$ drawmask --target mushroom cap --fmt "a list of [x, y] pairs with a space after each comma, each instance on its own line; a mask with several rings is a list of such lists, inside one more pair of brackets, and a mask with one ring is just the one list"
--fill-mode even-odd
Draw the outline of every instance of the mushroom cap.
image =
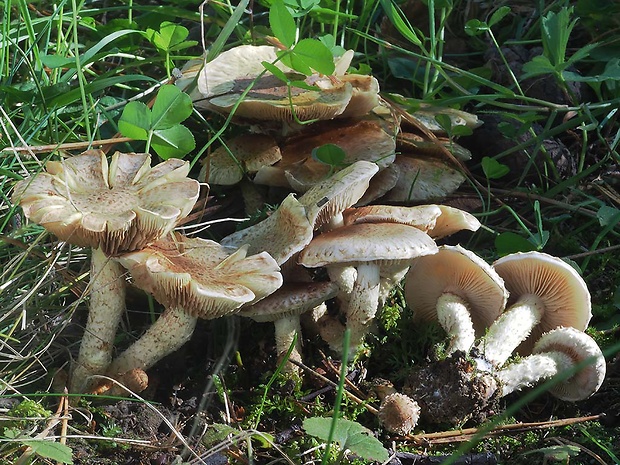
[[395, 392], [387, 395], [382, 401], [380, 405], [378, 415], [379, 419], [387, 431], [401, 435], [408, 435], [415, 427], [419, 420], [421, 409], [417, 402], [412, 399], [407, 395]]
[[390, 222], [404, 224], [415, 227], [425, 232], [432, 230], [435, 226], [436, 221], [443, 211], [436, 205], [424, 205], [411, 207], [378, 205], [371, 205], [357, 208], [349, 208], [343, 212], [343, 219], [345, 225], [357, 223], [373, 223]]
[[514, 253], [501, 258], [493, 263], [493, 268], [503, 278], [506, 287], [510, 294], [508, 306], [516, 302], [521, 296], [532, 295], [537, 297], [544, 307], [542, 318], [538, 325], [534, 327], [524, 346], [520, 347], [520, 352], [527, 354], [531, 351], [532, 344], [539, 339], [542, 334], [558, 327], [573, 327], [581, 331], [585, 330], [591, 318], [591, 298], [586, 284], [574, 268], [559, 258], [543, 253], [534, 251], [523, 253]]
[[215, 318], [236, 312], [243, 304], [259, 300], [272, 293], [282, 285], [282, 279], [276, 261], [266, 252], [246, 257], [247, 247], [236, 249], [222, 246], [214, 241], [196, 238], [188, 238], [179, 234], [174, 233], [141, 250], [119, 256], [118, 261], [129, 270], [137, 286], [150, 293], [167, 308], [181, 308], [191, 315], [206, 319]]
[[254, 225], [231, 234], [221, 240], [221, 244], [225, 246], [240, 247], [247, 243], [249, 253], [258, 253], [264, 251], [268, 252], [280, 266], [284, 263], [293, 255], [301, 250], [313, 239], [313, 227], [306, 216], [306, 210], [291, 193], [268, 218]]
[[398, 181], [400, 170], [396, 164], [391, 164], [377, 173], [370, 181], [368, 188], [364, 194], [354, 206], [365, 206], [382, 197], [393, 188], [395, 187]]
[[316, 229], [325, 224], [333, 217], [352, 205], [366, 192], [370, 180], [379, 170], [378, 166], [374, 163], [360, 160], [350, 165], [326, 179], [313, 186], [299, 198], [299, 202], [305, 207], [308, 219]]
[[436, 253], [438, 249], [435, 243], [427, 234], [413, 227], [396, 223], [365, 223], [345, 226], [317, 236], [310, 243], [301, 253], [299, 257], [299, 263], [307, 267], [319, 267], [334, 264], [348, 264], [352, 266], [365, 263], [373, 262], [379, 265], [391, 265], [399, 262], [403, 263], [417, 257]]
[[241, 181], [246, 172], [254, 173], [264, 166], [272, 165], [281, 159], [280, 149], [275, 140], [270, 136], [258, 134], [244, 134], [234, 138], [224, 146], [219, 147], [205, 158], [202, 170], [199, 175], [199, 180], [218, 185], [232, 185]]
[[555, 351], [561, 352], [569, 356], [576, 366], [589, 358], [591, 362], [569, 378], [553, 386], [550, 391], [554, 396], [562, 400], [571, 401], [583, 400], [596, 392], [602, 384], [606, 373], [606, 362], [600, 348], [592, 338], [583, 332], [573, 328], [557, 328], [542, 335], [534, 346], [533, 353], [537, 354]]
[[395, 202], [402, 203], [427, 201], [433, 199], [443, 198], [452, 193], [464, 182], [465, 176], [460, 172], [450, 166], [442, 160], [431, 158], [426, 158], [397, 155], [394, 163], [400, 168], [398, 183], [381, 199], [387, 202]]
[[374, 108], [379, 105], [380, 101], [379, 96], [379, 84], [377, 79], [370, 75], [347, 74], [337, 77], [340, 81], [351, 84], [352, 88], [352, 95], [350, 101], [344, 111], [339, 117], [358, 117], [366, 115]]
[[272, 322], [281, 318], [292, 316], [297, 316], [308, 311], [329, 299], [335, 297], [339, 289], [336, 283], [328, 281], [323, 282], [305, 283], [289, 283], [285, 284], [279, 289], [269, 296], [250, 306], [243, 307], [240, 313], [241, 316], [248, 317], [258, 322]]
[[439, 239], [453, 234], [459, 231], [464, 230], [477, 231], [481, 225], [479, 221], [471, 214], [463, 210], [445, 205], [437, 205], [441, 212], [435, 223], [434, 227], [429, 230], [428, 234], [435, 239]]
[[398, 135], [396, 140], [397, 146], [401, 151], [418, 155], [441, 157], [445, 156], [445, 150], [447, 150], [457, 159], [463, 161], [469, 161], [472, 157], [471, 152], [467, 149], [448, 138], [438, 136], [437, 140], [430, 140], [415, 133], [403, 132]]
[[472, 252], [458, 246], [441, 246], [436, 254], [418, 258], [413, 261], [411, 267], [406, 276], [405, 295], [406, 302], [414, 313], [414, 317], [425, 320], [437, 320], [437, 301], [442, 294], [449, 293], [460, 297], [467, 303], [476, 334], [481, 335], [500, 314], [504, 309], [507, 301], [508, 295], [502, 279], [494, 269], [482, 259]]
[[188, 178], [189, 163], [173, 158], [151, 168], [149, 154], [115, 152], [109, 164], [102, 150], [89, 150], [79, 155], [60, 161], [51, 161], [47, 163], [45, 172], [17, 183], [12, 199], [21, 205], [27, 218], [43, 226], [62, 240], [79, 246], [100, 248], [108, 255], [140, 249], [171, 231], [179, 220], [189, 214], [199, 196], [199, 185], [196, 180]]

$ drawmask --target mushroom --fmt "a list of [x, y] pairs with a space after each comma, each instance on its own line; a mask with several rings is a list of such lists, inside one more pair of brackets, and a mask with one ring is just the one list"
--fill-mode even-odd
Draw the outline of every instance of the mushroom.
[[111, 363], [108, 372], [111, 376], [120, 375], [135, 368], [146, 370], [162, 358], [180, 347], [191, 337], [198, 318], [212, 319], [238, 312], [242, 305], [257, 301], [272, 293], [281, 286], [282, 280], [277, 262], [265, 252], [247, 257], [247, 246], [237, 249], [222, 246], [214, 241], [196, 238], [188, 238], [179, 234], [173, 234], [138, 251], [119, 256], [117, 260], [128, 269], [136, 285], [154, 296], [157, 301], [164, 305], [165, 310], [155, 323], [135, 342]]
[[418, 423], [420, 415], [420, 407], [417, 402], [410, 397], [402, 393], [398, 393], [391, 382], [377, 377], [372, 383], [372, 390], [376, 392], [381, 401], [378, 411], [378, 417], [381, 423], [387, 431], [401, 435], [408, 435]]
[[496, 376], [502, 390], [502, 396], [565, 372], [580, 367], [578, 371], [554, 385], [549, 391], [557, 398], [568, 401], [579, 401], [591, 396], [599, 389], [604, 379], [606, 371], [606, 363], [601, 350], [593, 339], [585, 333], [574, 328], [566, 328], [562, 327], [550, 331], [542, 335], [533, 347], [533, 354], [523, 358], [519, 361], [497, 371]]
[[[348, 264], [357, 268], [357, 276], [345, 313], [347, 320], [346, 327], [351, 329], [351, 338], [352, 348], [356, 347], [361, 341], [377, 311], [379, 295], [380, 273], [380, 266], [406, 262], [420, 256], [436, 253], [437, 247], [433, 240], [423, 232], [410, 226], [394, 223], [355, 224], [335, 229], [316, 237], [300, 254], [298, 263], [311, 268], [324, 266]], [[328, 341], [333, 349], [338, 350], [338, 342]]]
[[508, 297], [503, 281], [494, 269], [478, 256], [460, 246], [445, 246], [440, 247], [436, 254], [420, 257], [413, 260], [406, 277], [405, 292], [406, 301], [414, 314], [414, 318], [425, 320], [437, 320], [449, 335], [450, 343], [447, 351], [449, 355], [458, 350], [468, 352], [475, 342], [476, 332], [480, 335], [503, 311]]
[[[300, 350], [301, 346], [301, 340], [300, 315], [316, 307], [335, 296], [339, 287], [334, 283], [327, 281], [326, 282], [304, 283], [294, 283], [286, 284], [269, 296], [259, 302], [241, 309], [240, 316], [247, 317], [259, 322], [273, 322], [275, 326], [275, 335], [276, 351], [279, 358], [284, 356], [293, 342], [296, 334], [297, 338], [296, 344], [291, 353], [289, 359], [300, 362], [301, 358]], [[296, 371], [291, 364], [287, 364], [286, 371]]]
[[125, 307], [123, 269], [107, 256], [142, 248], [172, 230], [178, 221], [190, 212], [199, 194], [199, 182], [188, 177], [189, 163], [173, 158], [150, 168], [151, 155], [115, 152], [109, 164], [103, 151], [89, 150], [79, 155], [60, 161], [47, 162], [46, 172], [17, 183], [13, 197], [22, 207], [27, 218], [43, 226], [62, 240], [75, 245], [92, 248], [90, 271], [90, 296], [88, 320], [70, 385], [73, 392], [85, 392], [90, 375], [104, 373], [111, 361], [115, 334]]
[[[560, 259], [541, 252], [528, 252], [511, 254], [499, 259], [493, 264], [493, 268], [503, 279], [510, 294], [509, 307], [490, 327], [486, 335], [478, 344], [479, 349], [492, 364], [500, 367], [524, 340], [536, 341], [542, 333], [561, 326], [572, 327], [582, 331], [586, 328], [591, 317], [591, 303], [590, 294], [585, 283], [573, 267]], [[523, 351], [527, 356], [529, 352], [526, 346]]]

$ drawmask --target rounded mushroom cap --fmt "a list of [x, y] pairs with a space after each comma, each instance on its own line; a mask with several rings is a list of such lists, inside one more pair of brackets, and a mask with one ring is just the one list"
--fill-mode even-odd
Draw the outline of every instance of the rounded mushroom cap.
[[399, 262], [405, 262], [417, 257], [437, 253], [437, 247], [435, 243], [427, 234], [413, 227], [396, 223], [365, 223], [363, 224], [354, 224], [335, 229], [314, 238], [306, 248], [300, 254], [299, 263], [307, 267], [319, 267], [334, 264], [349, 264], [353, 266], [363, 263], [374, 262], [379, 265], [387, 265]]
[[151, 168], [149, 154], [123, 153], [115, 152], [109, 164], [102, 150], [90, 150], [66, 160], [47, 162], [46, 173], [40, 173], [33, 178], [18, 182], [12, 199], [21, 205], [25, 214], [30, 220], [43, 226], [62, 240], [79, 246], [100, 248], [108, 255], [139, 249], [171, 231], [179, 220], [189, 214], [199, 196], [199, 185], [196, 180], [188, 178], [189, 163], [173, 158]]
[[440, 239], [462, 230], [477, 231], [481, 225], [479, 221], [471, 214], [463, 210], [445, 205], [437, 205], [441, 213], [437, 219], [433, 228], [427, 232], [428, 234], [435, 239]]
[[215, 318], [236, 312], [243, 304], [259, 300], [272, 293], [282, 285], [282, 279], [276, 261], [266, 252], [246, 257], [247, 246], [236, 250], [221, 245], [213, 241], [196, 238], [188, 238], [178, 234], [174, 234], [141, 250], [120, 256], [117, 260], [128, 269], [137, 286], [154, 295], [155, 299], [167, 307], [180, 307], [192, 315], [207, 319]]
[[382, 401], [380, 405], [378, 415], [379, 419], [387, 431], [401, 435], [406, 435], [410, 433], [418, 423], [420, 415], [420, 407], [417, 402], [412, 399], [408, 396], [400, 393], [395, 392], [386, 396]]
[[327, 282], [303, 283], [294, 283], [286, 284], [269, 296], [254, 304], [243, 308], [239, 314], [242, 316], [251, 318], [258, 322], [272, 322], [281, 318], [299, 315], [308, 311], [329, 299], [335, 297], [339, 289], [336, 283], [325, 281]]
[[434, 205], [424, 205], [412, 207], [377, 205], [363, 206], [365, 207], [349, 208], [343, 212], [343, 219], [345, 225], [357, 223], [378, 223], [382, 222], [399, 223], [415, 227], [425, 232], [433, 229], [438, 218], [442, 212], [438, 206]]
[[539, 339], [541, 334], [559, 327], [573, 327], [581, 331], [585, 330], [591, 318], [591, 298], [586, 284], [574, 268], [559, 258], [540, 252], [528, 252], [511, 254], [497, 260], [493, 264], [493, 268], [503, 279], [510, 294], [509, 306], [516, 302], [521, 296], [533, 295], [537, 297], [544, 307], [540, 323], [534, 328], [526, 341], [529, 345], [522, 348], [521, 352], [529, 354], [533, 342]]
[[557, 328], [542, 335], [535, 345], [533, 350], [534, 354], [549, 352], [561, 352], [569, 356], [573, 361], [577, 365], [589, 359], [590, 363], [569, 378], [555, 385], [550, 391], [554, 396], [567, 401], [578, 401], [589, 397], [599, 389], [605, 377], [606, 371], [606, 362], [601, 350], [593, 339], [585, 333], [574, 328]]
[[414, 317], [426, 320], [437, 320], [437, 301], [442, 294], [449, 293], [460, 297], [467, 303], [476, 334], [481, 335], [504, 310], [508, 295], [502, 279], [489, 264], [472, 252], [467, 250], [460, 246], [441, 246], [436, 254], [418, 258], [414, 260], [406, 277], [405, 290], [405, 300], [414, 313]]

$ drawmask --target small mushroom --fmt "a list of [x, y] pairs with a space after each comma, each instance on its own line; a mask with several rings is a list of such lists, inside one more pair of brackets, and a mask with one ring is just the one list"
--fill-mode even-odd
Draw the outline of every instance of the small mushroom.
[[213, 241], [173, 234], [139, 251], [121, 255], [117, 259], [131, 274], [136, 285], [154, 296], [157, 301], [164, 305], [165, 311], [149, 329], [111, 364], [108, 371], [111, 376], [117, 376], [135, 368], [146, 370], [162, 358], [182, 346], [192, 335], [197, 318], [212, 319], [238, 312], [242, 305], [260, 300], [273, 292], [281, 286], [282, 280], [277, 262], [265, 252], [247, 256], [247, 246], [237, 249], [222, 246]]
[[406, 277], [405, 292], [406, 301], [414, 314], [414, 318], [426, 320], [438, 320], [449, 336], [450, 342], [448, 354], [458, 350], [468, 352], [475, 342], [476, 332], [480, 335], [504, 310], [508, 295], [502, 279], [492, 267], [472, 252], [458, 246], [441, 246], [436, 254], [420, 257], [412, 261], [411, 267]]
[[86, 392], [89, 376], [104, 373], [112, 357], [114, 338], [125, 306], [124, 289], [124, 271], [117, 263], [108, 259], [110, 255], [140, 249], [171, 231], [179, 220], [189, 214], [198, 197], [199, 183], [187, 177], [189, 164], [178, 159], [171, 159], [151, 168], [149, 155], [116, 152], [109, 163], [101, 150], [89, 150], [79, 155], [60, 161], [47, 162], [46, 171], [16, 184], [13, 200], [19, 203], [30, 220], [43, 226], [62, 240], [75, 245], [92, 248], [89, 289], [90, 295], [88, 320], [70, 385], [73, 392]]
[[[499, 259], [493, 264], [493, 268], [503, 279], [510, 294], [509, 307], [490, 327], [486, 335], [478, 344], [480, 350], [490, 362], [496, 366], [501, 366], [524, 340], [537, 341], [542, 333], [561, 326], [572, 327], [584, 331], [591, 317], [591, 303], [590, 294], [584, 281], [572, 267], [560, 259], [541, 252], [528, 252], [511, 254]], [[532, 351], [524, 348], [525, 355]]]
[[[252, 305], [243, 307], [239, 314], [244, 317], [248, 317], [258, 322], [273, 322], [275, 326], [275, 340], [278, 357], [284, 356], [293, 342], [295, 336], [297, 333], [297, 342], [290, 355], [290, 360], [301, 362], [301, 340], [300, 315], [316, 307], [335, 296], [339, 287], [334, 283], [327, 281], [326, 282], [304, 283], [294, 283], [286, 284], [269, 296]], [[287, 364], [287, 371], [297, 371], [291, 364]]]
[[557, 328], [542, 335], [535, 345], [532, 354], [498, 371], [496, 376], [502, 389], [502, 395], [507, 395], [512, 392], [534, 384], [542, 380], [550, 378], [588, 361], [590, 362], [567, 379], [563, 380], [552, 387], [550, 391], [557, 398], [568, 401], [579, 401], [591, 396], [599, 389], [604, 379], [606, 371], [606, 363], [601, 350], [593, 339], [585, 333], [574, 328]]
[[420, 417], [420, 407], [417, 402], [407, 395], [397, 392], [392, 383], [386, 380], [378, 378], [372, 381], [372, 388], [377, 394], [381, 401], [378, 411], [378, 417], [382, 425], [389, 432], [401, 435], [407, 435], [414, 429], [418, 422]]
[[[347, 319], [346, 325], [351, 331], [351, 343], [353, 349], [360, 343], [377, 311], [379, 296], [380, 266], [408, 262], [417, 257], [438, 252], [434, 241], [423, 232], [410, 226], [394, 223], [355, 224], [335, 229], [316, 237], [300, 254], [299, 263], [310, 268], [334, 265], [349, 265], [357, 267], [357, 275], [348, 305], [344, 312]], [[339, 350], [339, 341], [328, 341], [334, 350]]]

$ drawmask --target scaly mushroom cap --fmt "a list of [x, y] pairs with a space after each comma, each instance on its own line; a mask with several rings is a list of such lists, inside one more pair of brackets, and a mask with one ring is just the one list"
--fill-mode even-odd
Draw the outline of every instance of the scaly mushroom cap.
[[581, 331], [585, 330], [591, 318], [591, 298], [587, 286], [584, 281], [574, 268], [559, 258], [543, 253], [534, 251], [525, 253], [514, 253], [501, 258], [493, 263], [493, 268], [503, 279], [510, 294], [509, 307], [523, 296], [535, 296], [542, 307], [542, 317], [540, 322], [532, 331], [525, 344], [519, 350], [525, 354], [530, 353], [533, 342], [538, 340], [543, 333], [559, 327], [573, 327]]
[[276, 261], [265, 252], [246, 257], [247, 247], [243, 247], [237, 250], [223, 246], [213, 241], [196, 238], [189, 238], [173, 233], [173, 234], [139, 251], [122, 255], [117, 260], [128, 269], [137, 286], [152, 294], [164, 307], [181, 308], [191, 315], [207, 319], [215, 318], [236, 312], [243, 304], [259, 300], [272, 293], [282, 285], [282, 279]]
[[102, 150], [89, 150], [79, 155], [60, 161], [49, 161], [46, 166], [47, 172], [17, 183], [13, 197], [14, 201], [19, 203], [30, 220], [43, 226], [62, 240], [79, 246], [100, 248], [108, 255], [140, 249], [171, 231], [179, 220], [189, 214], [199, 195], [199, 183], [188, 177], [189, 163], [173, 158], [151, 168], [149, 154], [123, 153], [115, 152], [109, 165]]
[[436, 205], [425, 205], [410, 207], [378, 205], [372, 205], [356, 208], [349, 208], [343, 212], [344, 225], [359, 223], [379, 223], [384, 222], [405, 224], [419, 229], [425, 232], [433, 229], [438, 218], [442, 213], [440, 208]]
[[437, 320], [437, 301], [442, 294], [447, 293], [458, 296], [468, 304], [471, 318], [478, 336], [483, 334], [485, 330], [498, 317], [505, 307], [508, 295], [502, 279], [493, 268], [478, 256], [460, 246], [441, 246], [436, 254], [418, 258], [413, 261], [406, 278], [405, 291], [406, 301], [414, 313], [414, 317], [428, 321]]
[[591, 362], [569, 378], [555, 385], [550, 391], [554, 396], [562, 400], [571, 401], [583, 400], [598, 391], [604, 380], [606, 372], [606, 362], [601, 350], [593, 339], [585, 333], [573, 328], [557, 328], [542, 335], [535, 345], [532, 354], [543, 354], [547, 352], [560, 352], [568, 355], [576, 366], [589, 358]]
[[291, 256], [300, 251], [313, 239], [313, 227], [306, 216], [306, 210], [295, 198], [291, 193], [268, 218], [254, 225], [231, 234], [222, 239], [221, 244], [225, 246], [238, 247], [248, 245], [250, 253], [268, 252], [276, 261], [280, 265], [284, 264]]
[[280, 149], [274, 139], [270, 136], [258, 134], [243, 134], [227, 142], [226, 146], [222, 146], [213, 151], [204, 161], [203, 167], [199, 175], [199, 180], [218, 185], [232, 185], [241, 181], [245, 172], [254, 173], [264, 166], [272, 165], [281, 159]]
[[379, 419], [387, 431], [401, 435], [406, 435], [410, 433], [418, 423], [420, 415], [420, 407], [417, 402], [412, 399], [408, 396], [400, 393], [395, 392], [385, 396], [380, 405], [378, 415]]
[[319, 267], [334, 264], [348, 264], [354, 266], [361, 263], [375, 262], [379, 265], [387, 265], [404, 262], [420, 256], [436, 253], [438, 249], [434, 241], [426, 234], [416, 228], [396, 223], [365, 223], [345, 226], [317, 236], [310, 243], [300, 254], [299, 263], [307, 267]]
[[379, 168], [375, 163], [364, 161], [357, 161], [331, 176], [315, 185], [299, 198], [299, 201], [306, 209], [308, 219], [315, 230], [328, 223], [332, 217], [339, 214], [346, 208], [354, 204], [365, 192], [368, 187], [370, 179], [378, 172]]
[[334, 283], [325, 280], [325, 282], [305, 283], [294, 283], [286, 284], [269, 296], [259, 302], [250, 306], [243, 307], [239, 315], [251, 318], [258, 322], [272, 322], [278, 319], [293, 316], [298, 316], [332, 298], [338, 293], [338, 286]]

